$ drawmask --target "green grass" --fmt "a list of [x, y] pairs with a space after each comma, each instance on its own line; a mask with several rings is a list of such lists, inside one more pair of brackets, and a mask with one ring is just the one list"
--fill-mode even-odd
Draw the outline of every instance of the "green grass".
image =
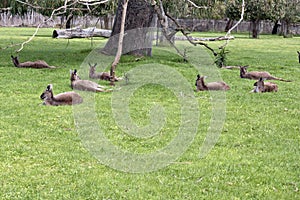
[[[212, 106], [210, 102], [210, 94], [205, 92], [194, 94], [199, 105], [200, 116], [197, 135], [185, 153], [172, 164], [165, 168], [150, 173], [127, 173], [113, 169], [100, 163], [84, 146], [74, 122], [73, 109], [81, 109], [81, 105], [76, 106], [52, 107], [42, 106], [39, 97], [49, 82], [53, 84], [55, 94], [70, 90], [69, 69], [78, 68], [94, 47], [105, 44], [106, 40], [95, 37], [91, 48], [91, 41], [87, 39], [59, 40], [50, 38], [52, 29], [41, 29], [36, 37], [19, 54], [21, 61], [42, 59], [55, 66], [61, 66], [54, 70], [18, 69], [11, 64], [10, 56], [18, 47], [0, 51], [0, 118], [0, 199], [7, 199], [299, 199], [300, 175], [300, 126], [299, 122], [300, 110], [300, 96], [299, 92], [300, 68], [296, 51], [299, 50], [300, 38], [285, 38], [262, 34], [258, 40], [250, 39], [246, 34], [238, 34], [228, 45], [228, 65], [250, 65], [249, 70], [265, 70], [278, 77], [294, 80], [290, 83], [276, 81], [279, 87], [278, 93], [253, 94], [248, 92], [252, 89], [253, 81], [239, 78], [239, 70], [220, 70], [223, 80], [231, 86], [231, 90], [226, 93], [226, 119], [218, 142], [205, 158], [199, 159], [199, 153], [210, 122]], [[111, 101], [112, 93], [95, 94], [97, 117], [107, 138], [114, 144], [127, 151], [141, 153], [148, 153], [162, 148], [176, 136], [180, 119], [180, 104], [176, 95], [170, 90], [155, 84], [145, 85], [134, 92], [130, 100], [129, 110], [133, 121], [141, 127], [150, 123], [150, 110], [153, 105], [163, 105], [166, 117], [165, 124], [156, 136], [148, 138], [137, 138], [124, 133], [112, 118]], [[152, 58], [143, 58], [138, 62], [131, 56], [123, 56], [117, 70], [117, 75], [121, 76], [135, 67], [145, 64], [159, 64], [169, 66], [182, 74], [194, 89], [197, 70], [174, 54], [168, 52], [161, 48], [154, 47]], [[0, 28], [0, 48], [21, 42], [30, 37], [34, 30], [30, 28]], [[125, 88], [134, 84], [134, 74], [130, 74], [130, 80], [128, 86], [118, 82], [117, 88]], [[220, 35], [215, 33], [200, 33], [199, 37]], [[209, 45], [216, 48], [224, 42], [210, 42]], [[104, 86], [108, 83], [101, 81]]]

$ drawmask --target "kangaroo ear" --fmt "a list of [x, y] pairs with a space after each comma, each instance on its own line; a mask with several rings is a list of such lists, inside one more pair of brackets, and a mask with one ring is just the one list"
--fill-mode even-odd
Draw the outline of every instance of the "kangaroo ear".
[[77, 74], [77, 70], [75, 68], [74, 70], [74, 74]]
[[89, 61], [88, 64], [91, 68], [92, 66], [90, 62]]
[[200, 77], [199, 73], [197, 76], [198, 80]]
[[48, 84], [47, 89], [47, 91], [51, 91], [52, 89], [52, 84]]
[[257, 86], [257, 82], [256, 81], [253, 85], [253, 86]]
[[299, 55], [300, 53], [299, 51], [298, 51], [297, 52]]
[[74, 74], [73, 73], [73, 72], [70, 68], [70, 75]]

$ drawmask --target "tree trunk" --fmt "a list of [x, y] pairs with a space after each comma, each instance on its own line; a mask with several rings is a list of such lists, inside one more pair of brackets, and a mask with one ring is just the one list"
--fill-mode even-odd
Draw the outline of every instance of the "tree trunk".
[[278, 29], [280, 26], [280, 24], [278, 20], [277, 20], [274, 25], [272, 31], [273, 36], [274, 35], [278, 34]]
[[[123, 45], [123, 49], [122, 53], [128, 53], [136, 55], [142, 55], [151, 56], [152, 52], [152, 37], [148, 33], [147, 28], [152, 26], [153, 22], [154, 10], [151, 4], [150, 4], [144, 0], [129, 0], [128, 7], [126, 15], [125, 29], [125, 33]], [[115, 55], [118, 47], [118, 37], [112, 37], [120, 33], [122, 12], [124, 0], [119, 0], [118, 5], [111, 36], [103, 49], [103, 53], [111, 55]], [[142, 47], [149, 47], [147, 48], [141, 48]]]
[[70, 29], [71, 28], [71, 24], [73, 17], [73, 16], [71, 13], [68, 17], [67, 15], [66, 28], [66, 29]]
[[228, 32], [233, 25], [234, 20], [233, 19], [229, 19], [227, 23], [225, 28], [225, 32]]
[[251, 20], [252, 32], [252, 38], [258, 38], [259, 32], [259, 24], [260, 20], [258, 19], [254, 19], [256, 20]]

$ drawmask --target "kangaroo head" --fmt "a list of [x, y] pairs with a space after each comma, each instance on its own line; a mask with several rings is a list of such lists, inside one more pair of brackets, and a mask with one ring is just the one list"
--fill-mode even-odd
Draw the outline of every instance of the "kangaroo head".
[[204, 79], [208, 77], [206, 76], [200, 76], [198, 73], [196, 83], [197, 90], [207, 90], [208, 89], [205, 83], [204, 84]]
[[196, 87], [197, 85], [197, 81], [200, 80], [200, 75], [198, 73], [197, 78], [195, 84]]
[[95, 69], [97, 65], [97, 64], [96, 62], [93, 66], [91, 63], [88, 63], [90, 67], [90, 71], [93, 72], [95, 72]]
[[263, 92], [264, 90], [264, 81], [267, 79], [265, 78], [260, 77], [258, 81], [254, 83], [255, 89], [253, 91], [258, 93], [259, 92]]
[[74, 71], [70, 70], [70, 76], [71, 74], [70, 80], [73, 81], [81, 79], [80, 78], [77, 73], [77, 71], [75, 68]]
[[241, 77], [247, 73], [247, 67], [249, 66], [240, 66], [240, 75]]
[[52, 85], [53, 84], [49, 84], [46, 88], [46, 89], [40, 96], [41, 99], [49, 99], [53, 98]]
[[17, 67], [19, 65], [19, 61], [17, 55], [15, 58], [12, 54], [11, 56], [12, 60], [15, 66]]

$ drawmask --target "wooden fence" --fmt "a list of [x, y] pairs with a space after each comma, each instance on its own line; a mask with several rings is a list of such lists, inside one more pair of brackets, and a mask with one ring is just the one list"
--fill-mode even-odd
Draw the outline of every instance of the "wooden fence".
[[[35, 27], [45, 21], [48, 18], [39, 14], [34, 12], [30, 12], [22, 16], [14, 16], [8, 11], [2, 11], [0, 14], [0, 26], [5, 27]], [[204, 32], [209, 31], [224, 32], [227, 22], [227, 20], [213, 20], [191, 19], [179, 19], [180, 24], [183, 24], [188, 27], [194, 27], [194, 30], [197, 31]], [[103, 17], [81, 16], [77, 16], [73, 18], [71, 25], [73, 27], [79, 27], [84, 28], [94, 26], [98, 28], [107, 29], [112, 29], [113, 21], [113, 16]], [[66, 21], [66, 16], [57, 16], [52, 20], [45, 23], [41, 26], [43, 27], [64, 28]], [[259, 27], [260, 25], [260, 33], [270, 34], [273, 28], [274, 22], [270, 21], [261, 21]], [[236, 32], [249, 32], [250, 22], [244, 21], [233, 31]], [[295, 35], [300, 35], [300, 24], [294, 24], [290, 26], [291, 33]]]

